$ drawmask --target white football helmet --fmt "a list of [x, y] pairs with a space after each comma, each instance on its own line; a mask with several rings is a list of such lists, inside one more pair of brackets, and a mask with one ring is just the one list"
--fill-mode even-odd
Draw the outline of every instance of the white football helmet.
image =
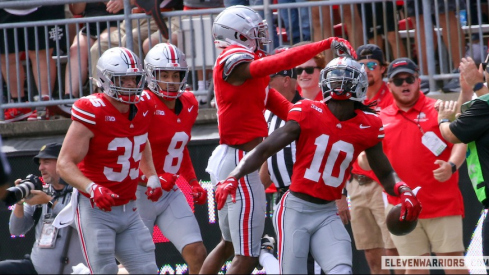
[[362, 102], [364, 100], [368, 86], [368, 79], [363, 65], [349, 57], [345, 56], [336, 58], [329, 62], [325, 68], [320, 73], [320, 81], [319, 85], [326, 101], [330, 99], [343, 100], [350, 100]]
[[[99, 59], [96, 66], [97, 74], [96, 79], [97, 85], [104, 93], [120, 102], [131, 104], [137, 103], [140, 101], [140, 97], [145, 85], [145, 74], [138, 56], [128, 49], [123, 47], [114, 47], [105, 51]], [[124, 77], [131, 77], [131, 76], [135, 77], [135, 87], [123, 87]]]
[[[148, 81], [148, 88], [158, 96], [171, 100], [179, 97], [184, 91], [187, 80], [189, 70], [187, 64], [185, 54], [179, 49], [176, 46], [169, 43], [161, 43], [154, 46], [147, 54], [144, 61], [145, 69]], [[160, 73], [163, 71], [176, 71], [180, 73], [180, 82], [169, 82], [160, 80]]]
[[227, 8], [220, 13], [216, 18], [213, 24], [212, 31], [215, 42], [214, 42], [217, 48], [224, 48], [236, 44], [244, 46], [252, 51], [255, 51], [260, 48], [260, 44], [266, 44], [270, 43], [267, 23], [256, 11], [249, 7], [240, 5], [236, 5]]

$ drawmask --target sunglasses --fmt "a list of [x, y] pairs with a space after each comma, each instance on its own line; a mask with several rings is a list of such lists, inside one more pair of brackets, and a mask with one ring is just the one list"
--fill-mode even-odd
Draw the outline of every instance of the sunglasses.
[[314, 67], [310, 66], [312, 67], [305, 67], [303, 68], [299, 67], [295, 68], [295, 69], [297, 73], [297, 75], [301, 75], [304, 70], [307, 74], [312, 74], [314, 73], [314, 69], [322, 69], [319, 67]]
[[378, 66], [379, 65], [378, 63], [374, 61], [369, 61], [371, 62], [364, 63], [360, 62], [360, 64], [364, 65], [371, 71], [375, 70]]
[[408, 76], [410, 77], [402, 78], [395, 78], [390, 82], [393, 82], [395, 86], [399, 87], [403, 85], [403, 84], [405, 80], [407, 84], [413, 84], [415, 81], [416, 77], [412, 76]]

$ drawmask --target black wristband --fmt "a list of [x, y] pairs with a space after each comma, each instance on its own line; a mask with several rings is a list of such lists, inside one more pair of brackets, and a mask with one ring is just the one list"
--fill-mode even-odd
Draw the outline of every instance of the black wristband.
[[443, 123], [447, 123], [446, 122], [450, 123], [451, 121], [449, 119], [443, 118], [445, 119], [441, 119], [438, 124], [439, 126]]
[[473, 87], [473, 92], [476, 92], [484, 87], [484, 82], [478, 82], [480, 83], [476, 83]]
[[348, 196], [348, 195], [347, 191], [346, 186], [345, 186], [342, 191], [342, 195], [347, 196]]
[[452, 162], [448, 162], [451, 166], [452, 174], [456, 172], [457, 170], [457, 166]]

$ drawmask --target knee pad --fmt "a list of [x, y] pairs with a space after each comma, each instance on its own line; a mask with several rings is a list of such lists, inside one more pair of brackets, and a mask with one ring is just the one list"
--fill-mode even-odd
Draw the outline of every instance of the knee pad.
[[332, 268], [327, 274], [352, 274], [352, 271], [351, 266], [343, 264], [341, 264]]

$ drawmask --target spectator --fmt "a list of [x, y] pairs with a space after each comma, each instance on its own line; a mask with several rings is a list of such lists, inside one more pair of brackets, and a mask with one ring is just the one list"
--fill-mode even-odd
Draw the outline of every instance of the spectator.
[[[462, 196], [458, 186], [458, 174], [457, 169], [464, 161], [466, 146], [462, 144], [452, 144], [442, 138], [438, 125], [437, 113], [434, 107], [435, 99], [426, 97], [420, 90], [420, 82], [417, 65], [408, 58], [399, 58], [390, 63], [387, 74], [389, 80], [388, 85], [394, 98], [394, 103], [381, 111], [380, 116], [384, 125], [385, 137], [383, 143], [384, 151], [400, 179], [412, 188], [422, 187], [417, 196], [423, 207], [416, 228], [410, 233], [404, 236], [391, 236], [400, 256], [429, 256], [432, 252], [439, 256], [463, 256], [464, 250], [462, 231], [462, 218], [464, 214], [464, 208]], [[388, 211], [399, 202], [392, 196], [388, 196], [389, 204], [385, 210]], [[469, 270], [456, 270], [461, 273], [467, 273]], [[407, 273], [412, 272], [408, 268]]]
[[[356, 7], [352, 3], [339, 6], [335, 5], [324, 5], [319, 7], [315, 7], [311, 9], [313, 28], [313, 41], [319, 41], [327, 37], [333, 36], [333, 29], [336, 17], [342, 24], [342, 36], [348, 35], [348, 39], [354, 48], [356, 48], [363, 44], [363, 35], [359, 27], [362, 23], [360, 16]], [[333, 59], [333, 52], [325, 52], [325, 58], [327, 62]], [[320, 1], [316, 0], [308, 0], [311, 1]]]
[[[289, 40], [294, 44], [303, 41], [311, 41], [311, 28], [310, 23], [309, 12], [308, 8], [288, 8], [286, 9], [284, 8], [279, 10], [280, 17], [284, 23], [284, 27], [287, 32]], [[298, 3], [302, 3], [308, 0], [278, 0], [278, 4]]]
[[[127, 47], [126, 24], [125, 20], [123, 20], [120, 25], [120, 31], [112, 32], [110, 33], [110, 37], [104, 39], [100, 38], [90, 49], [91, 64], [97, 64], [98, 58], [108, 49], [115, 46]], [[142, 57], [145, 53], [140, 51], [143, 43], [151, 34], [157, 37], [160, 36], [159, 33], [158, 28], [153, 18], [149, 17], [133, 21], [136, 22], [136, 26], [132, 29], [133, 41], [133, 51]], [[178, 9], [182, 9], [181, 5], [181, 1], [173, 0], [165, 5], [166, 1], [161, 2], [166, 6], [160, 7], [160, 12], [171, 11]], [[111, 12], [115, 10], [115, 7], [118, 7], [119, 3], [123, 3], [123, 0], [110, 0], [107, 4], [107, 11]], [[176, 19], [172, 18], [172, 22], [170, 30], [171, 40], [176, 39], [176, 33], [174, 33], [178, 28]], [[145, 11], [138, 7], [132, 9], [132, 13], [144, 13]], [[96, 76], [96, 70], [95, 66], [92, 66], [92, 76]], [[131, 0], [130, 2], [133, 7], [135, 4], [135, 0]]]
[[[294, 69], [297, 75], [297, 83], [300, 89], [300, 93], [302, 97], [312, 100], [318, 101], [323, 99], [323, 95], [319, 86], [318, 85], [320, 77], [320, 72], [326, 65], [325, 55], [323, 53], [319, 53], [309, 60], [298, 66]], [[312, 42], [302, 42], [295, 45], [296, 46], [309, 44]]]
[[[442, 38], [444, 43], [449, 51], [450, 61], [451, 61], [450, 68], [453, 68], [452, 73], [458, 73], [458, 66], [462, 57], [462, 51], [465, 47], [465, 40], [463, 36], [463, 31], [461, 30], [455, 13], [457, 9], [465, 9], [465, 1], [455, 0], [439, 1], [431, 0], [431, 10], [433, 15], [438, 14], [440, 25], [438, 27], [442, 28]], [[422, 1], [418, 0], [407, 0], [407, 13], [414, 25], [414, 29], [420, 31], [419, 35], [415, 33], [415, 41], [418, 51], [418, 63], [423, 63], [421, 67], [423, 75], [428, 73], [428, 66], [426, 49], [425, 32]], [[457, 92], [461, 89], [457, 78], [445, 85], [442, 90], [446, 92]], [[421, 84], [421, 90], [426, 93], [430, 89], [428, 80], [423, 80]], [[433, 35], [435, 42], [438, 35]], [[419, 59], [423, 60], [420, 62]]]
[[[156, 114], [163, 113], [167, 115], [156, 115], [151, 122], [148, 134], [148, 139], [151, 143], [154, 163], [160, 178], [166, 180], [163, 189], [166, 191], [158, 201], [149, 201], [145, 195], [147, 180], [141, 181], [137, 189], [137, 204], [141, 218], [152, 234], [156, 224], [162, 232], [176, 247], [189, 267], [189, 274], [198, 274], [207, 254], [206, 249], [203, 244], [201, 233], [196, 219], [192, 212], [183, 193], [175, 184], [178, 174], [183, 176], [192, 188], [192, 194], [196, 203], [201, 204], [207, 204], [207, 192], [200, 186], [191, 161], [187, 145], [191, 137], [191, 130], [198, 114], [198, 104], [192, 93], [184, 91], [188, 74], [188, 69], [184, 54], [174, 45], [167, 43], [162, 43], [154, 46], [147, 54], [144, 63], [148, 80], [148, 89], [143, 94], [143, 99], [149, 101], [156, 109]], [[166, 128], [165, 133], [160, 130], [163, 124]]]
[[[355, 53], [347, 41], [334, 37], [314, 43], [290, 49], [279, 54], [268, 56], [261, 50], [261, 46], [269, 42], [268, 26], [257, 12], [246, 6], [235, 6], [224, 9], [216, 18], [213, 24], [213, 35], [216, 47], [223, 49], [216, 62], [213, 78], [218, 112], [220, 143], [211, 156], [206, 170], [211, 176], [211, 180], [216, 187], [217, 206], [222, 237], [221, 241], [205, 260], [201, 273], [217, 273], [229, 256], [235, 255], [228, 273], [251, 273], [257, 263], [261, 248], [260, 241], [265, 226], [265, 193], [257, 171], [250, 173], [240, 184], [240, 194], [237, 207], [227, 199], [228, 185], [223, 181], [228, 173], [235, 168], [236, 162], [260, 143], [267, 134], [267, 125], [262, 112], [267, 108], [284, 120], [291, 104], [275, 90], [268, 88], [270, 74], [289, 69], [308, 60], [321, 51], [337, 47], [349, 52]], [[238, 182], [233, 185], [237, 189]], [[243, 234], [250, 237], [243, 238]]]
[[[357, 161], [353, 165], [350, 181], [346, 186], [351, 203], [351, 211], [350, 209], [352, 231], [357, 250], [363, 250], [370, 269], [371, 274], [379, 274], [383, 273], [388, 274], [390, 270], [381, 269], [381, 256], [399, 256], [385, 223], [385, 208], [382, 193], [383, 189], [373, 171], [367, 171], [361, 168]], [[382, 50], [377, 45], [371, 44], [361, 45], [357, 50], [357, 61], [364, 66], [368, 80], [368, 87], [363, 104], [372, 108], [378, 112], [392, 104], [393, 100], [392, 94], [383, 79], [387, 67]], [[363, 151], [358, 158], [366, 157]]]
[[[7, 86], [11, 102], [23, 102], [32, 101], [34, 95], [26, 95], [24, 88], [24, 82], [26, 79], [25, 70], [19, 59], [19, 53], [25, 51], [33, 72], [33, 76], [36, 84], [39, 95], [39, 100], [49, 100], [54, 87], [56, 75], [56, 65], [52, 57], [54, 48], [64, 34], [64, 25], [50, 25], [46, 28], [42, 27], [12, 28], [6, 29], [4, 34], [0, 35], [0, 53], [2, 74]], [[46, 6], [34, 7], [26, 9], [0, 9], [0, 23], [21, 23], [46, 20], [64, 19], [65, 14], [64, 9], [64, 5], [56, 5], [52, 6]], [[49, 114], [44, 107], [38, 107], [34, 111], [30, 108], [9, 108], [4, 111], [4, 123], [13, 122], [28, 119], [28, 120], [49, 119]], [[26, 29], [28, 33], [24, 33]]]
[[[457, 103], [450, 101], [444, 102], [440, 100], [437, 102], [439, 127], [443, 137], [450, 142], [467, 144], [467, 153], [466, 157], [469, 175], [477, 197], [485, 210], [489, 208], [488, 190], [489, 168], [489, 130], [489, 109], [488, 98], [489, 100], [487, 85], [484, 81], [484, 77], [481, 69], [478, 70], [474, 62], [471, 58], [462, 58], [460, 66], [460, 81], [462, 89], [459, 98], [459, 102], [465, 103], [462, 107], [462, 114], [455, 119], [455, 115], [457, 111]], [[489, 256], [489, 219], [485, 216], [482, 227], [482, 244], [483, 256]], [[478, 98], [469, 101], [475, 91]], [[487, 81], [489, 74], [487, 70], [483, 72]]]
[[[99, 32], [97, 30], [97, 23], [87, 23], [79, 32], [75, 37], [73, 43], [70, 48], [69, 55], [69, 62], [65, 74], [65, 89], [63, 99], [78, 98], [80, 95], [80, 89], [86, 82], [88, 75], [88, 57], [89, 47], [94, 44], [97, 39], [107, 39], [109, 32], [114, 33], [117, 29], [117, 21], [109, 21], [107, 25], [104, 23], [98, 24]], [[82, 2], [70, 4], [70, 10], [75, 15], [82, 15], [85, 17], [104, 16], [114, 14], [122, 14], [123, 10], [123, 1], [110, 1], [108, 2], [96, 2], [90, 3]], [[64, 116], [71, 116], [71, 105], [67, 109], [63, 104], [60, 108]], [[110, 4], [114, 5], [109, 12], [107, 6], [105, 6]], [[92, 66], [96, 66], [93, 62]]]
[[146, 192], [148, 199], [157, 200], [162, 194], [161, 184], [156, 174], [151, 153], [151, 148], [147, 140], [150, 123], [153, 115], [154, 106], [140, 97], [145, 85], [145, 73], [138, 57], [131, 51], [125, 48], [116, 47], [108, 50], [99, 58], [97, 65], [97, 81], [101, 92], [77, 99], [72, 110], [72, 122], [67, 132], [57, 166], [60, 175], [81, 194], [77, 202], [66, 208], [56, 224], [68, 224], [73, 221], [76, 212], [77, 225], [83, 241], [84, 255], [91, 273], [115, 274], [119, 270], [115, 258], [131, 273], [156, 274], [158, 270], [155, 260], [155, 247], [150, 233], [142, 221], [137, 210], [136, 195], [140, 168], [148, 179]]
[[[33, 160], [39, 167], [42, 177], [32, 176], [25, 179], [31, 181], [35, 180], [39, 184], [43, 184], [43, 190], [31, 190], [31, 195], [16, 203], [10, 217], [10, 233], [17, 236], [26, 234], [31, 228], [35, 228], [35, 241], [30, 256], [20, 260], [7, 260], [0, 262], [0, 274], [70, 274], [72, 266], [85, 262], [83, 256], [77, 230], [74, 225], [58, 230], [53, 227], [53, 219], [71, 200], [73, 188], [65, 183], [56, 171], [57, 160], [61, 147], [60, 143], [50, 143], [43, 146]], [[22, 179], [16, 179], [15, 186], [20, 183]]]
[[[395, 7], [393, 2], [379, 2], [371, 4], [365, 4], [365, 21], [366, 25], [364, 27], [367, 34], [368, 42], [376, 45], [383, 50], [385, 45], [383, 37], [386, 39], [390, 47], [390, 50], [385, 51], [392, 53], [393, 60], [394, 59], [407, 56], [406, 47], [396, 31], [395, 24], [396, 26], [398, 16], [396, 16], [397, 11], [397, 7]], [[384, 26], [384, 19], [386, 23]]]
[[[280, 270], [282, 274], [305, 274], [307, 254], [309, 250], [326, 274], [351, 274], [352, 254], [349, 236], [337, 214], [336, 206], [331, 202], [340, 198], [352, 164], [361, 151], [366, 150], [370, 160], [377, 160], [374, 170], [381, 179], [382, 184], [390, 194], [398, 196], [400, 191], [404, 207], [409, 206], [407, 220], [416, 219], [421, 208], [413, 192], [403, 183], [395, 184], [392, 168], [382, 151], [381, 142], [383, 135], [383, 128], [381, 120], [377, 116], [366, 114], [375, 112], [359, 102], [364, 97], [367, 86], [366, 76], [362, 66], [347, 56], [332, 60], [321, 73], [321, 89], [328, 101], [323, 102], [304, 100], [297, 103], [290, 109], [286, 124], [277, 130], [243, 158], [234, 170], [230, 172], [224, 183], [232, 186], [243, 176], [260, 167], [267, 158], [295, 141], [297, 149], [291, 184], [275, 212], [274, 225], [278, 238]], [[342, 164], [334, 164], [339, 159], [337, 153], [341, 154]], [[371, 126], [367, 130], [363, 131], [361, 125]], [[220, 194], [216, 191], [216, 200], [220, 202]], [[236, 189], [227, 192], [233, 197]]]

